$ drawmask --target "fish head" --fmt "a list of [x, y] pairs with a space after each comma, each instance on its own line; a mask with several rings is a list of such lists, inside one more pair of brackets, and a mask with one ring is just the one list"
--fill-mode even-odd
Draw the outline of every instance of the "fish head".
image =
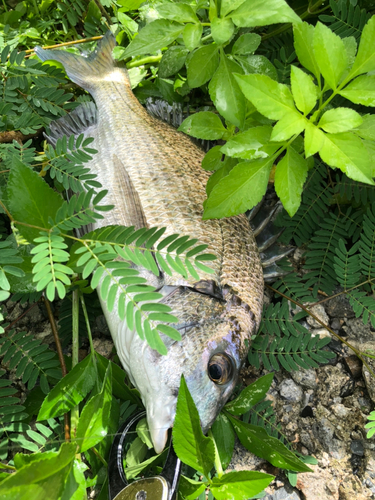
[[[168, 338], [162, 337], [168, 347], [168, 355], [162, 356], [145, 344], [142, 362], [138, 362], [138, 369], [131, 369], [134, 381], [140, 392], [147, 411], [147, 419], [152, 441], [156, 452], [159, 453], [163, 450], [167, 440], [168, 430], [173, 425], [181, 376], [183, 374], [198, 411], [203, 432], [206, 433], [229, 398], [237, 383], [239, 372], [247, 351], [244, 339], [249, 337], [249, 333], [246, 329], [250, 324], [242, 322], [244, 313], [251, 318], [244, 310], [230, 311], [222, 301], [193, 292], [194, 297], [188, 292], [179, 297], [185, 299], [185, 319], [176, 326], [182, 337], [180, 341], [168, 342]], [[186, 312], [190, 307], [190, 313]]]

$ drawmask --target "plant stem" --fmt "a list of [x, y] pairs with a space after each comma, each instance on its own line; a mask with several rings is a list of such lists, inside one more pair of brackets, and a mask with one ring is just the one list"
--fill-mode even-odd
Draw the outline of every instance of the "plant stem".
[[95, 3], [101, 12], [102, 14], [106, 19], [109, 24], [110, 25], [107, 25], [108, 29], [111, 24], [112, 26], [112, 22], [111, 18], [107, 12], [104, 8], [100, 1], [101, 0], [94, 0], [95, 2]]
[[5, 11], [8, 12], [8, 9], [6, 5], [5, 0], [2, 0], [3, 6]]
[[302, 304], [289, 297], [278, 290], [267, 284], [265, 286], [269, 289], [285, 298], [299, 307], [326, 329], [335, 337], [352, 350], [363, 363], [372, 376], [375, 378], [375, 374], [372, 369], [367, 362], [363, 358], [362, 353], [343, 338], [337, 334], [327, 325], [322, 321], [315, 315], [306, 307]]
[[[72, 292], [72, 369], [78, 364], [79, 360], [79, 290], [77, 289]], [[79, 415], [79, 407], [77, 406], [71, 409], [71, 431], [74, 437], [75, 437], [78, 425]]]
[[208, 435], [212, 440], [214, 444], [215, 452], [215, 467], [217, 471], [219, 479], [220, 478], [224, 475], [222, 474], [224, 474], [220, 458], [219, 454], [214, 437], [212, 432], [211, 429], [208, 431]]
[[[63, 377], [67, 376], [67, 371], [63, 354], [58, 332], [57, 326], [54, 318], [49, 300], [43, 297], [44, 302], [53, 333], [57, 351]], [[66, 412], [64, 415], [64, 425], [65, 441], [70, 441], [70, 433], [69, 416]]]
[[97, 450], [94, 446], [90, 451], [94, 451], [93, 452], [103, 464], [106, 467], [108, 467], [108, 463], [106, 461]]
[[91, 352], [93, 356], [93, 360], [94, 368], [96, 372], [96, 385], [98, 393], [100, 391], [99, 376], [97, 364], [96, 352], [93, 343], [91, 329], [88, 315], [83, 294], [80, 294], [80, 300], [85, 320], [88, 336], [90, 347]]
[[[88, 42], [101, 40], [104, 36], [96, 36], [94, 37], [77, 40], [62, 43], [49, 46], [43, 46], [42, 48], [47, 50], [48, 49], [52, 49], [61, 47], [65, 46], [69, 46]], [[23, 51], [27, 54], [31, 54], [34, 52], [34, 48]]]
[[129, 69], [134, 67], [138, 67], [146, 64], [159, 63], [163, 56], [163, 54], [161, 54], [157, 56], [149, 56], [139, 60], [131, 61], [125, 66]]

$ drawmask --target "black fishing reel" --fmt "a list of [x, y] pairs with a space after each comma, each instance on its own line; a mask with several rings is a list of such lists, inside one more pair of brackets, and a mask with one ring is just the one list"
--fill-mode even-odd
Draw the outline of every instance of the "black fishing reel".
[[171, 440], [167, 458], [163, 469], [160, 475], [152, 477], [136, 480], [128, 485], [123, 465], [123, 455], [125, 438], [130, 429], [141, 419], [146, 416], [146, 412], [143, 411], [135, 415], [132, 415], [120, 428], [112, 444], [108, 465], [108, 474], [109, 500], [176, 500], [178, 485], [181, 469], [181, 463], [174, 451]]

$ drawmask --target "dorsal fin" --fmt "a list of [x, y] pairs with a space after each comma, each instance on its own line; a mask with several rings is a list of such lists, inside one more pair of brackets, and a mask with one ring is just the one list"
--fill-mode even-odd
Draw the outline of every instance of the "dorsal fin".
[[97, 125], [98, 113], [95, 103], [91, 102], [84, 102], [70, 113], [50, 123], [48, 132], [45, 136], [49, 143], [55, 146], [58, 139], [65, 135], [68, 137], [74, 134], [77, 138], [80, 134], [84, 133], [85, 137], [95, 137], [96, 125]]

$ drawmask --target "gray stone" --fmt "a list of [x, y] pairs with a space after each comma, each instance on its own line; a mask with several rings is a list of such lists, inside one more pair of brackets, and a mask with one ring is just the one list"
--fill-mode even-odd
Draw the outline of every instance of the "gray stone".
[[273, 494], [267, 495], [262, 499], [265, 500], [300, 500], [301, 497], [294, 491], [290, 492], [289, 492], [283, 487], [274, 492]]
[[290, 374], [295, 382], [303, 387], [310, 389], [315, 389], [317, 386], [316, 374], [314, 369], [300, 369], [299, 371], [295, 371]]
[[356, 317], [352, 307], [349, 302], [349, 301], [344, 294], [333, 298], [329, 300], [325, 304], [325, 309], [328, 315], [331, 317], [342, 319], [345, 318], [351, 318]]
[[[362, 370], [363, 376], [368, 393], [372, 401], [375, 403], [375, 385], [373, 376], [372, 376], [368, 370], [365, 365], [363, 365]], [[375, 361], [370, 358], [365, 359], [370, 366], [373, 372], [374, 370], [375, 372]]]
[[301, 388], [292, 380], [290, 380], [286, 379], [280, 384], [279, 391], [282, 398], [289, 402], [299, 402], [301, 401], [303, 396], [303, 392]]
[[352, 452], [354, 455], [363, 456], [364, 454], [364, 448], [362, 440], [353, 440], [351, 443], [350, 448]]
[[352, 319], [348, 319], [346, 322], [347, 327], [345, 329], [348, 336], [350, 340], [354, 339], [361, 343], [369, 342], [374, 340], [374, 333], [371, 329], [371, 323], [364, 324], [361, 318], [354, 318]]
[[[330, 324], [329, 323], [329, 318], [327, 314], [323, 305], [322, 304], [318, 304], [310, 309], [311, 313], [312, 313], [321, 321], [326, 325]], [[314, 328], [321, 328], [323, 325], [317, 321], [317, 320], [310, 316], [307, 316], [306, 320], [307, 320], [308, 324]]]

